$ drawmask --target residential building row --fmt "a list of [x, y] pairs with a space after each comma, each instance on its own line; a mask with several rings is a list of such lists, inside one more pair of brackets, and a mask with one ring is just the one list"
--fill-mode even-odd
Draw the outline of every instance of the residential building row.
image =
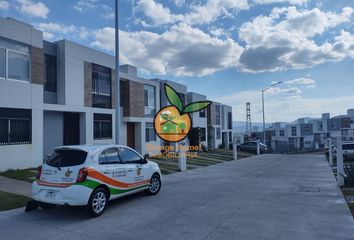
[[[331, 117], [329, 113], [323, 113], [321, 118], [300, 118], [292, 123], [283, 123], [277, 122], [272, 124], [272, 126], [266, 129], [266, 144], [275, 152], [293, 152], [323, 149], [328, 138], [332, 138], [341, 137], [343, 141], [354, 141], [354, 109], [348, 109], [346, 115], [342, 115]], [[263, 140], [263, 132], [255, 132], [251, 135], [255, 138]]]
[[[154, 132], [153, 119], [159, 109], [169, 104], [165, 94], [163, 84], [168, 83], [176, 90], [185, 104], [196, 101], [206, 100], [208, 96], [188, 91], [187, 86], [169, 80], [153, 79], [146, 79], [138, 76], [137, 67], [129, 65], [120, 66], [120, 93], [115, 93], [115, 58], [110, 55], [68, 40], [61, 40], [53, 43], [43, 40], [43, 33], [29, 24], [9, 18], [0, 18], [0, 171], [38, 166], [56, 146], [115, 142], [115, 128], [120, 127], [120, 144], [129, 146], [143, 154], [147, 153], [146, 144], [162, 145], [167, 144], [161, 141]], [[200, 142], [209, 148], [228, 147], [232, 140], [232, 108], [214, 101], [209, 108], [191, 114], [193, 127], [199, 129]], [[116, 126], [115, 102], [118, 96], [120, 100], [120, 126]]]

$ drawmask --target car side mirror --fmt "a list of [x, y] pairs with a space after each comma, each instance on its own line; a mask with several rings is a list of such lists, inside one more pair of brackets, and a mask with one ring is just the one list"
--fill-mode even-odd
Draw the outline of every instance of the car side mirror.
[[146, 153], [143, 158], [142, 161], [143, 164], [148, 163], [149, 155], [150, 154]]

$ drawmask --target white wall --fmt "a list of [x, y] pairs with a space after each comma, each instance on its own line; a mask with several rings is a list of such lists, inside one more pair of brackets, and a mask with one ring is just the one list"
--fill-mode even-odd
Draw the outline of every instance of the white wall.
[[38, 48], [42, 48], [43, 46], [43, 35], [41, 31], [34, 29], [31, 25], [15, 20], [16, 19], [2, 18], [0, 16], [0, 36], [30, 45], [34, 46]]

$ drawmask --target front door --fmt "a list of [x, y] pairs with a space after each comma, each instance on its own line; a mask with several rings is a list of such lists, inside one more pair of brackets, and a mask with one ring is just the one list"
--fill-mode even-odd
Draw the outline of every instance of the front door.
[[151, 170], [148, 166], [147, 164], [142, 164], [142, 158], [136, 152], [124, 147], [120, 147], [120, 155], [123, 162], [124, 163], [127, 170], [127, 174], [129, 175], [130, 183], [140, 186], [149, 184], [149, 182], [151, 175]]
[[80, 114], [78, 113], [73, 113], [65, 112], [63, 116], [64, 120], [64, 125], [63, 123], [64, 131], [63, 136], [64, 140], [63, 141], [63, 145], [79, 145], [80, 143]]
[[133, 123], [127, 123], [127, 145], [132, 148], [135, 149], [135, 124]]

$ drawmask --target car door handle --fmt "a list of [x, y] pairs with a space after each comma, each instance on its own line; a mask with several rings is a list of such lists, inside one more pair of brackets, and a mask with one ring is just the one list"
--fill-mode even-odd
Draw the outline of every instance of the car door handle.
[[135, 170], [133, 169], [128, 169], [128, 172], [133, 172]]

